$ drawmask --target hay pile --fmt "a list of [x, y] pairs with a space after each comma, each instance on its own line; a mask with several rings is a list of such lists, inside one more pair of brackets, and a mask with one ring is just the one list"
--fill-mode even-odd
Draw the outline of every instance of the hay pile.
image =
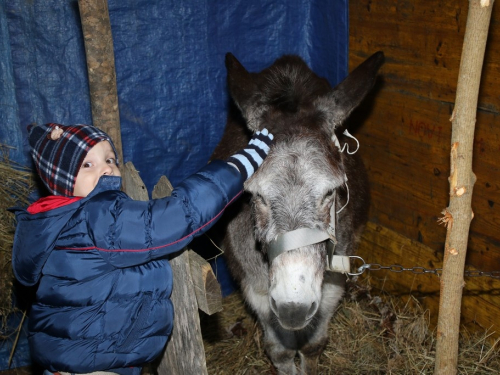
[[[429, 317], [416, 300], [404, 305], [399, 301], [386, 295], [373, 296], [369, 283], [363, 281], [364, 285], [350, 283], [346, 296], [329, 326], [330, 342], [320, 359], [319, 368], [319, 375], [348, 374], [432, 374], [434, 370], [435, 346], [435, 332], [429, 328]], [[262, 349], [262, 332], [245, 308], [240, 294], [236, 292], [224, 299], [224, 311], [210, 317], [202, 316], [202, 328], [207, 359], [208, 374], [213, 375], [240, 375], [277, 374]], [[499, 341], [492, 343], [487, 333], [470, 333], [463, 329], [461, 333], [458, 374], [470, 374], [483, 375], [497, 373], [500, 368], [500, 346]]]
[[13, 273], [11, 263], [12, 247], [15, 228], [15, 224], [14, 215], [7, 211], [8, 208], [19, 205], [26, 206], [28, 203], [28, 195], [33, 189], [34, 181], [32, 172], [27, 169], [15, 164], [8, 159], [8, 147], [0, 144], [0, 305], [1, 329], [3, 332], [6, 328], [6, 322], [8, 315], [16, 310], [12, 305]]

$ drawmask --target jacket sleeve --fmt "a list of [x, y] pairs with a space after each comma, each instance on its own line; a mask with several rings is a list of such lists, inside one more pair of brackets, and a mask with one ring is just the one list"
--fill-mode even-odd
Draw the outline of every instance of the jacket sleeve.
[[[215, 160], [182, 182], [172, 193], [171, 197], [147, 201], [136, 201], [129, 199], [118, 199], [111, 205], [101, 203], [98, 195], [88, 203], [88, 218], [94, 242], [97, 248], [108, 262], [117, 267], [129, 267], [147, 262], [181, 250], [195, 237], [205, 232], [220, 218], [225, 208], [243, 192], [243, 179], [236, 169], [224, 162]], [[102, 207], [109, 207], [106, 213]]]

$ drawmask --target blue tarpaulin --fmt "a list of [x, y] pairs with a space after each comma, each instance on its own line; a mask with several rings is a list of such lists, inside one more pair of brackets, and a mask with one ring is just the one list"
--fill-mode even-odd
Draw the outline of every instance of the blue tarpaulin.
[[[268, 1], [217, 0], [152, 1], [148, 0], [108, 0], [113, 35], [124, 159], [135, 164], [149, 191], [164, 173], [174, 185], [205, 164], [220, 138], [224, 128], [228, 103], [224, 57], [230, 51], [252, 72], [268, 67], [280, 55], [293, 53], [302, 56], [315, 72], [325, 77], [333, 84], [347, 75], [348, 25], [348, 0], [280, 0]], [[0, 142], [15, 147], [10, 153], [12, 159], [26, 165], [31, 163], [26, 150], [26, 125], [33, 123], [59, 122], [65, 124], [91, 122], [85, 54], [77, 0], [28, 1], [24, 0], [0, 0]]]
[[[166, 175], [174, 186], [205, 164], [222, 135], [229, 105], [224, 62], [225, 54], [230, 51], [249, 71], [258, 71], [266, 67], [283, 54], [299, 54], [317, 74], [328, 79], [333, 86], [347, 75], [348, 53], [348, 0], [220, 0], [216, 1], [202, 0], [108, 0], [114, 47], [124, 162], [132, 161], [150, 192], [162, 174]], [[26, 139], [28, 124], [54, 122], [65, 124], [92, 123], [84, 46], [77, 0], [0, 0], [0, 143], [10, 146], [9, 157], [20, 164], [31, 166]]]

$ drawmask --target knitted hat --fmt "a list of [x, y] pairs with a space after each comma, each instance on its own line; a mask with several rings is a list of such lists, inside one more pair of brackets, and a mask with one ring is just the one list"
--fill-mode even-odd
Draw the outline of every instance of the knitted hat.
[[118, 164], [117, 153], [112, 141], [108, 135], [96, 127], [89, 125], [71, 125], [67, 126], [53, 123], [43, 125], [28, 127], [29, 135], [29, 143], [32, 149], [32, 155], [39, 175], [46, 186], [54, 195], [73, 196], [74, 184], [80, 168], [89, 150], [98, 143], [102, 141], [106, 140], [111, 144]]

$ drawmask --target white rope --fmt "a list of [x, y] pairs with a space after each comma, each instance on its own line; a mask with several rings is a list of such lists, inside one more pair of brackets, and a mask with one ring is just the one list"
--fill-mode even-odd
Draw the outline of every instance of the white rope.
[[[356, 153], [359, 149], [360, 148], [360, 144], [358, 140], [346, 129], [347, 130], [344, 130], [343, 134], [348, 137], [355, 140], [357, 145], [356, 150], [352, 151], [352, 152], [349, 150], [349, 146], [347, 142], [342, 146], [341, 146], [339, 141], [336, 135], [334, 134], [333, 133], [332, 140], [337, 147], [341, 153], [345, 151], [350, 155], [352, 155]], [[336, 212], [337, 214], [341, 212], [347, 205], [349, 202], [350, 195], [349, 194], [349, 188], [347, 182], [347, 177], [345, 174], [345, 184], [347, 191], [347, 200], [344, 206], [341, 208]]]
[[347, 192], [347, 200], [343, 207], [340, 208], [336, 213], [338, 214], [346, 207], [349, 202], [350, 195], [349, 192], [349, 188], [347, 182], [347, 177], [345, 174], [345, 184]]
[[333, 142], [335, 143], [338, 148], [340, 152], [342, 152], [346, 151], [349, 155], [353, 155], [354, 154], [359, 150], [360, 146], [360, 144], [358, 140], [346, 129], [343, 133], [346, 136], [352, 139], [354, 139], [357, 145], [356, 150], [352, 151], [352, 153], [349, 149], [349, 146], [347, 142], [342, 146], [340, 144], [338, 139], [335, 134], [332, 137]]

